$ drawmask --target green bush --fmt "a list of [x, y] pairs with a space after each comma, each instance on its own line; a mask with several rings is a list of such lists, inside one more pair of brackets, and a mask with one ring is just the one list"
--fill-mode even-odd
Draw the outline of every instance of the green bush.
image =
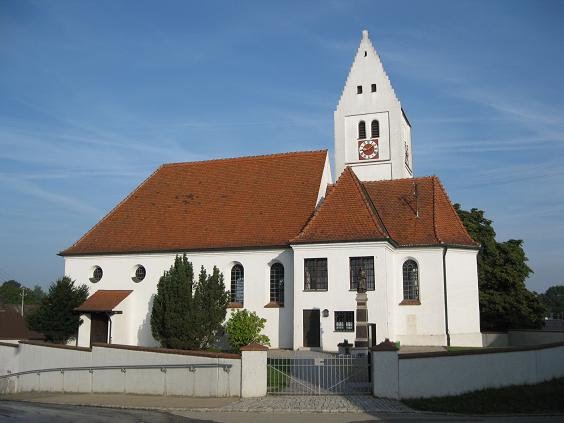
[[264, 328], [266, 320], [260, 317], [254, 312], [253, 312], [244, 309], [234, 312], [226, 324], [225, 328], [229, 338], [229, 343], [234, 350], [239, 351], [241, 347], [252, 343], [256, 343], [270, 346], [270, 341], [267, 335], [261, 334], [261, 332]]

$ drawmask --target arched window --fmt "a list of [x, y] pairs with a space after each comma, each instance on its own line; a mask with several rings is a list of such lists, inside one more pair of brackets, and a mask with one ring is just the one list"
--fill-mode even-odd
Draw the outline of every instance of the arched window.
[[419, 300], [419, 284], [418, 267], [417, 263], [413, 260], [406, 260], [403, 265], [403, 286], [404, 300]]
[[364, 121], [360, 121], [358, 125], [358, 139], [366, 139], [366, 126]]
[[377, 120], [373, 120], [371, 123], [371, 138], [379, 138], [380, 134], [379, 121]]
[[231, 281], [230, 302], [239, 304], [243, 306], [244, 300], [244, 270], [243, 265], [237, 264], [232, 267], [231, 272]]
[[280, 263], [274, 263], [270, 269], [270, 302], [274, 303], [278, 303], [280, 305], [284, 305], [284, 266]]

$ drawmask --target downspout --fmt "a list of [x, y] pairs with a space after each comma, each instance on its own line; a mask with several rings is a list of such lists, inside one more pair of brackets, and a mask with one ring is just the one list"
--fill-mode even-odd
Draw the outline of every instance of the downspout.
[[445, 327], [447, 343], [447, 347], [451, 346], [448, 320], [448, 307], [447, 284], [446, 261], [446, 256], [448, 248], [446, 245], [443, 249], [443, 287], [444, 295]]
[[108, 312], [107, 313], [109, 323], [108, 338], [108, 344], [111, 344], [112, 338], [112, 321], [111, 316], [112, 318], [112, 313]]

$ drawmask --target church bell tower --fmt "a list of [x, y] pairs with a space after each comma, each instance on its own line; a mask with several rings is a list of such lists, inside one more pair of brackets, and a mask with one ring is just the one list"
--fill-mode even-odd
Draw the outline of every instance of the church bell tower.
[[345, 166], [350, 166], [361, 181], [378, 180], [386, 180], [413, 177], [413, 165], [411, 151], [411, 126], [396, 95], [380, 59], [365, 30], [352, 65], [334, 115], [336, 178], [343, 171]]

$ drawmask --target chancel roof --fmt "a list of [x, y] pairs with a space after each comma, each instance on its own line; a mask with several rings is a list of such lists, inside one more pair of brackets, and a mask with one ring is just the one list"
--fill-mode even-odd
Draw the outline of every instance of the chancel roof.
[[398, 246], [419, 246], [446, 245], [478, 248], [478, 244], [468, 234], [450, 201], [440, 181], [437, 176], [380, 181], [361, 182], [348, 166], [328, 192], [327, 196], [312, 218], [298, 236], [293, 239], [292, 244], [349, 241], [387, 240]]

